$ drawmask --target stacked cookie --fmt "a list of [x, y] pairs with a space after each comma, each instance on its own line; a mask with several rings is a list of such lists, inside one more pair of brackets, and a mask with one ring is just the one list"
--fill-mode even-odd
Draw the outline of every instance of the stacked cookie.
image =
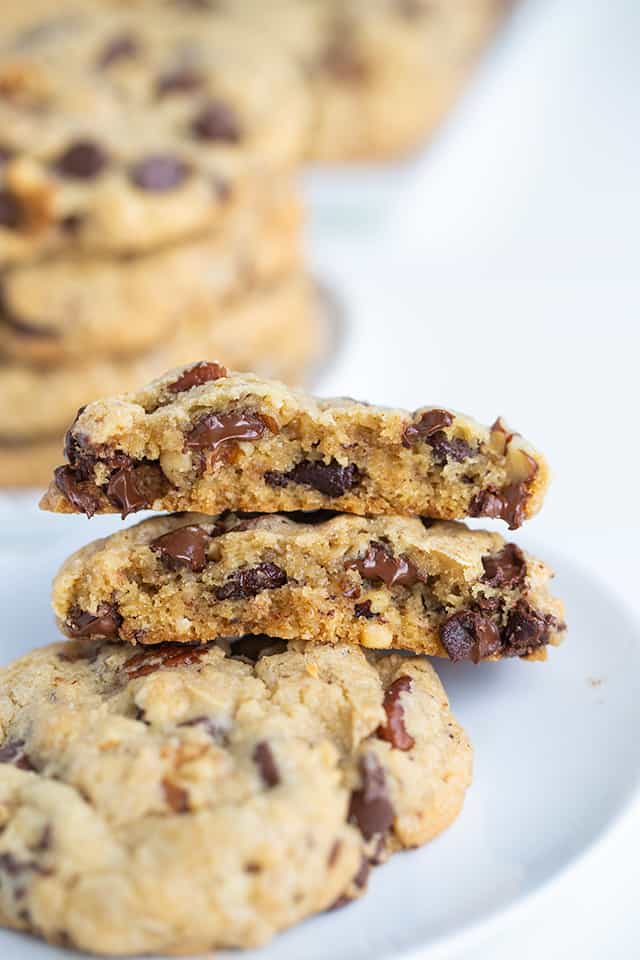
[[33, 652], [0, 674], [0, 805], [4, 819], [0, 845], [0, 919], [7, 925], [85, 949], [108, 953], [181, 952], [257, 944], [308, 915], [363, 894], [370, 868], [396, 851], [427, 842], [457, 817], [471, 776], [471, 748], [424, 653], [460, 660], [543, 657], [563, 636], [562, 606], [548, 591], [549, 568], [497, 534], [469, 529], [454, 517], [497, 516], [514, 528], [540, 508], [549, 478], [543, 457], [499, 420], [489, 429], [447, 409], [389, 410], [350, 400], [319, 400], [257, 376], [230, 372], [217, 362], [202, 362], [175, 370], [139, 391], [91, 403], [79, 413], [66, 436], [67, 463], [58, 468], [40, 506], [57, 513], [165, 512], [87, 546], [66, 561], [55, 580], [52, 599], [59, 625], [70, 640]]
[[[504, 17], [508, 4], [503, 0], [268, 0], [226, 0], [220, 4], [209, 0], [133, 0], [152, 16], [178, 15], [203, 22], [220, 10], [248, 31], [262, 30], [286, 56], [292, 57], [302, 68], [301, 76], [310, 97], [312, 115], [306, 152], [308, 160], [325, 163], [395, 159], [418, 147], [446, 115], [480, 54]], [[112, 5], [130, 5], [132, 0], [102, 0]]]
[[214, 353], [240, 369], [251, 368], [292, 381], [300, 380], [319, 347], [319, 332], [302, 258], [301, 209], [294, 180], [296, 164], [304, 148], [309, 112], [296, 67], [256, 35], [220, 16], [196, 22], [74, 5], [70, 2], [62, 15], [6, 40], [0, 53], [0, 293], [0, 484], [43, 483], [59, 456], [57, 438], [81, 403], [106, 393], [126, 390], [194, 356]]

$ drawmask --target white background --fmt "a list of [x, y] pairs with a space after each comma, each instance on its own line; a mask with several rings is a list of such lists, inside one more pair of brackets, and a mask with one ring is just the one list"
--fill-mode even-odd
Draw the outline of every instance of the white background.
[[[321, 391], [411, 407], [431, 403], [457, 408], [489, 423], [499, 413], [547, 453], [556, 478], [543, 513], [527, 526], [532, 534], [571, 555], [600, 576], [640, 616], [637, 546], [640, 529], [640, 441], [637, 436], [640, 353], [639, 234], [640, 206], [640, 1], [628, 0], [525, 0], [476, 77], [472, 89], [423, 156], [393, 170], [311, 175], [307, 184], [313, 212], [309, 241], [317, 272], [341, 292], [349, 320], [340, 356], [320, 385]], [[445, 954], [466, 960], [579, 957], [583, 960], [632, 960], [640, 955], [640, 808], [638, 804], [595, 851], [558, 883], [471, 948]], [[607, 777], [607, 756], [593, 758]], [[640, 677], [628, 677], [640, 694]], [[616, 636], [602, 636], [602, 643], [616, 643]]]

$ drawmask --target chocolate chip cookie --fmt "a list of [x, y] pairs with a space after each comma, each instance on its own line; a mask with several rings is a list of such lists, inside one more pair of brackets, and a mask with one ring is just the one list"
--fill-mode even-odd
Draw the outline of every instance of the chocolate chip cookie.
[[[0, 288], [0, 364], [19, 363], [41, 366], [81, 361], [121, 360], [168, 341], [179, 329], [217, 319], [230, 299], [255, 293], [257, 288], [300, 271], [302, 258], [301, 231], [301, 205], [291, 177], [273, 177], [268, 191], [256, 185], [252, 202], [236, 203], [219, 230], [151, 253], [128, 257], [66, 256], [18, 265], [3, 275]], [[199, 355], [204, 348], [196, 343], [195, 354], [187, 353], [185, 359]]]
[[312, 641], [357, 643], [370, 648], [400, 648], [462, 660], [545, 655], [547, 643], [559, 643], [564, 629], [562, 604], [548, 593], [549, 568], [497, 534], [474, 530], [453, 522], [434, 522], [425, 527], [419, 519], [395, 517], [367, 518], [339, 514], [328, 519], [323, 515], [270, 515], [210, 517], [193, 513], [153, 518], [84, 547], [66, 561], [53, 583], [53, 605], [61, 630], [70, 637], [99, 636], [148, 645], [164, 641], [206, 642], [213, 636], [238, 631]]
[[[425, 407], [412, 412], [378, 407], [346, 398], [320, 400], [253, 375], [230, 372], [216, 362], [204, 361], [169, 373], [139, 391], [90, 404], [81, 411], [68, 432], [66, 446], [67, 464], [59, 468], [41, 506], [55, 512], [130, 512], [148, 508], [165, 511], [190, 510], [216, 515], [227, 509], [270, 512], [327, 508], [359, 514], [421, 515], [448, 520], [470, 516], [503, 518], [513, 530], [540, 508], [548, 483], [548, 469], [544, 457], [499, 419], [488, 429], [465, 416], [442, 408]], [[128, 490], [126, 501], [115, 490], [124, 484]]]
[[465, 734], [456, 723], [437, 675], [424, 659], [366, 654], [356, 648], [302, 645], [253, 637], [196, 647], [166, 644], [140, 650], [90, 639], [49, 646], [25, 656], [0, 672], [0, 923], [66, 946], [108, 954], [183, 953], [262, 944], [276, 932], [363, 890], [369, 868], [396, 849], [425, 843], [458, 815], [471, 774], [471, 750]]
[[[164, 0], [164, 12], [203, 22], [220, 10], [250, 31], [261, 30], [286, 54], [300, 64], [313, 112], [307, 151], [310, 160], [325, 162], [393, 159], [417, 147], [447, 113], [483, 48], [503, 19], [508, 5], [502, 0], [303, 0], [228, 0], [185, 4], [182, 0]], [[158, 13], [158, 0], [136, 0], [137, 5]]]
[[83, 10], [73, 6], [41, 27], [16, 36], [0, 52], [0, 266], [66, 251], [117, 254], [154, 250], [218, 227], [228, 214], [230, 203], [256, 175], [267, 183], [270, 174], [295, 164], [303, 150], [308, 118], [307, 99], [295, 65], [259, 36], [212, 14], [196, 25], [183, 16], [168, 19], [135, 12]]
[[181, 328], [161, 346], [134, 357], [121, 360], [90, 358], [83, 365], [67, 364], [45, 368], [24, 363], [0, 364], [0, 445], [28, 439], [35, 441], [61, 434], [81, 404], [109, 389], [115, 392], [131, 389], [177, 362], [184, 362], [204, 349], [225, 358], [236, 366], [255, 369], [260, 366], [266, 375], [276, 375], [295, 383], [304, 379], [307, 364], [315, 358], [320, 348], [321, 332], [314, 309], [312, 289], [305, 275], [295, 274], [224, 303], [219, 313], [209, 319], [208, 312]]

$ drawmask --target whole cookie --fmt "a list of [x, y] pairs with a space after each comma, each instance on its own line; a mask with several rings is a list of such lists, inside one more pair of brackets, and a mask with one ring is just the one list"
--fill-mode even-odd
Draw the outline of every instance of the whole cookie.
[[471, 772], [471, 751], [465, 735], [452, 716], [443, 690], [431, 666], [422, 659], [378, 658], [344, 647], [312, 647], [246, 638], [234, 643], [195, 648], [162, 645], [139, 653], [123, 644], [101, 646], [92, 640], [48, 646], [19, 660], [0, 672], [0, 921], [57, 943], [102, 953], [180, 953], [262, 944], [277, 931], [364, 889], [368, 867], [398, 848], [423, 843], [449, 824], [459, 812]]
[[218, 226], [226, 217], [233, 197], [254, 177], [264, 178], [297, 162], [303, 147], [308, 117], [306, 97], [295, 66], [260, 37], [214, 14], [196, 25], [187, 18], [83, 9], [73, 4], [40, 28], [16, 35], [0, 53], [0, 265], [62, 251], [79, 251], [133, 253], [157, 248]]
[[[268, 192], [257, 185], [234, 202], [220, 229], [153, 252], [131, 257], [108, 257], [91, 254], [59, 257], [18, 265], [5, 272], [0, 282], [0, 369], [10, 361], [46, 367], [71, 361], [95, 362], [128, 358], [174, 337], [179, 330], [220, 317], [230, 299], [252, 294], [257, 289], [301, 269], [301, 206], [292, 177], [273, 177]], [[196, 342], [195, 354], [185, 354], [185, 358], [202, 353]]]
[[131, 389], [175, 363], [186, 362], [203, 351], [226, 359], [235, 366], [261, 370], [266, 376], [278, 376], [293, 383], [303, 382], [309, 364], [316, 359], [321, 348], [322, 334], [308, 277], [296, 272], [289, 276], [230, 299], [212, 313], [209, 305], [193, 313], [189, 322], [158, 346], [143, 353], [122, 359], [90, 355], [83, 364], [71, 363], [43, 368], [29, 363], [11, 362], [0, 364], [0, 447], [62, 435], [69, 421], [83, 404], [107, 390], [116, 392]]

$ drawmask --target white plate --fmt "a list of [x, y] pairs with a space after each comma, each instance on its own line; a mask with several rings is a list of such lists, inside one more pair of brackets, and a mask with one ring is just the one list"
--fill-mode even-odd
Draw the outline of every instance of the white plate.
[[[489, 926], [493, 926], [599, 840], [636, 791], [640, 766], [640, 701], [629, 678], [640, 674], [640, 629], [602, 586], [568, 560], [536, 545], [535, 549], [555, 564], [558, 575], [554, 586], [567, 602], [570, 636], [562, 648], [552, 651], [547, 664], [511, 662], [478, 666], [437, 664], [456, 711], [470, 733], [476, 749], [476, 778], [458, 823], [424, 850], [399, 855], [374, 873], [367, 897], [341, 911], [318, 917], [285, 934], [263, 950], [241, 955], [246, 960], [397, 960], [419, 953], [421, 958], [446, 955], [456, 945], [471, 943]], [[0, 548], [0, 619], [4, 627], [0, 655], [3, 662], [55, 637], [48, 605], [48, 585], [58, 563], [74, 547], [119, 525], [117, 518], [82, 519], [40, 516], [41, 539], [36, 536], [37, 519], [32, 516], [27, 539], [19, 549], [6, 520]], [[77, 956], [12, 933], [0, 931], [0, 956], [18, 960], [37, 960]], [[239, 953], [221, 955], [238, 960]], [[14, 533], [22, 526], [16, 517]]]

